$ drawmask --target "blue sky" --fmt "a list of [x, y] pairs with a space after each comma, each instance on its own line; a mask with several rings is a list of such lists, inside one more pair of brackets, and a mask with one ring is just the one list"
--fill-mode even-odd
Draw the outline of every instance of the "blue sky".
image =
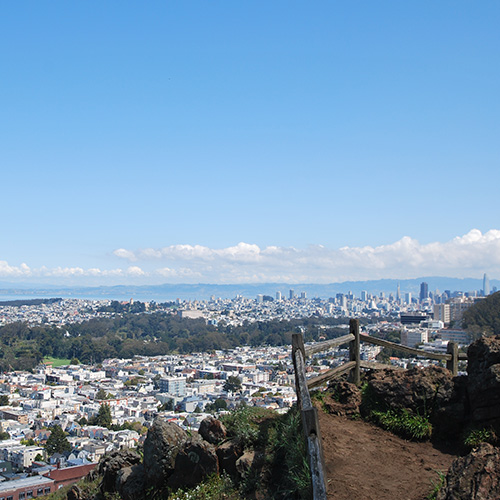
[[427, 275], [480, 276], [485, 271], [495, 278], [500, 272], [500, 212], [496, 195], [500, 179], [500, 64], [500, 4], [496, 2], [363, 2], [225, 1], [205, 2], [26, 2], [0, 4], [0, 163], [2, 171], [0, 253], [0, 280], [81, 284], [273, 281], [329, 281]]

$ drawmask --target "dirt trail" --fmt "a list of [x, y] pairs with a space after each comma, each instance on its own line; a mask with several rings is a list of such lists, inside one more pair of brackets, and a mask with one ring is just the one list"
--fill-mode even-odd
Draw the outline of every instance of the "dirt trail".
[[456, 455], [442, 452], [437, 449], [430, 443], [418, 443], [406, 441], [394, 435], [361, 420], [352, 420], [347, 417], [331, 415], [319, 410], [319, 415], [328, 484], [328, 498], [339, 500], [422, 500], [427, 498], [433, 487], [432, 481], [439, 482], [437, 471], [446, 473]]

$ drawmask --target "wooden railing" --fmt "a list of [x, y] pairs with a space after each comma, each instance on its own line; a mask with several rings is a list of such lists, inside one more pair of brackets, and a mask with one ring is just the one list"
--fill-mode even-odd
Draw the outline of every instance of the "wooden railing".
[[[304, 345], [302, 334], [293, 334], [292, 339], [292, 356], [295, 372], [295, 377], [297, 400], [301, 414], [303, 430], [307, 445], [308, 456], [312, 479], [313, 495], [313, 500], [321, 500], [326, 499], [326, 477], [317, 410], [312, 404], [309, 390], [321, 386], [345, 373], [349, 373], [349, 380], [359, 386], [361, 368], [368, 369], [378, 369], [395, 368], [394, 366], [373, 362], [365, 362], [361, 360], [360, 351], [361, 341], [398, 351], [427, 358], [446, 362], [446, 366], [455, 377], [458, 372], [458, 361], [467, 359], [466, 355], [458, 352], [458, 345], [449, 341], [446, 353], [431, 352], [405, 346], [380, 339], [360, 333], [359, 320], [350, 319], [350, 334], [341, 337], [307, 346]], [[349, 361], [315, 377], [306, 379], [306, 369], [305, 360], [314, 354], [347, 344], [349, 342]]]

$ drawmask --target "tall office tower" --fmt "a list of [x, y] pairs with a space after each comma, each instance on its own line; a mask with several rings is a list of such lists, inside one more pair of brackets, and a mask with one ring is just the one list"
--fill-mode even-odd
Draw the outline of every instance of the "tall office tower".
[[367, 299], [367, 291], [361, 291], [361, 299], [362, 301], [366, 301]]
[[301, 292], [301, 299], [306, 299], [307, 297], [307, 293], [305, 292]]
[[488, 296], [490, 293], [490, 286], [488, 274], [484, 273], [483, 280], [483, 292], [484, 296]]
[[294, 291], [295, 290], [291, 289], [289, 291], [289, 298], [290, 300], [294, 299], [295, 295]]
[[276, 301], [278, 301], [278, 302], [282, 300], [282, 295], [280, 291], [277, 291], [276, 294]]
[[405, 295], [405, 301], [407, 304], [411, 304], [412, 300], [412, 296], [411, 292], [407, 292]]
[[397, 290], [396, 298], [397, 302], [399, 302], [401, 298], [400, 291], [400, 284], [398, 281]]
[[425, 282], [422, 282], [420, 286], [420, 302], [422, 302], [429, 297], [428, 286], [429, 285]]

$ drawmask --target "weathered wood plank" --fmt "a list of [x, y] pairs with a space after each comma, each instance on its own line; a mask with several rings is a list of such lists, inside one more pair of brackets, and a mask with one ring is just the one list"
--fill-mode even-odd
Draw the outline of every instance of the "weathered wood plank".
[[307, 358], [314, 354], [320, 352], [336, 347], [338, 347], [351, 341], [354, 340], [354, 336], [351, 334], [349, 334], [344, 336], [329, 340], [313, 344], [305, 347], [305, 354]]
[[355, 319], [350, 319], [350, 333], [354, 336], [354, 340], [350, 344], [350, 361], [355, 361], [355, 366], [352, 370], [350, 374], [350, 379], [356, 386], [360, 386], [360, 333], [359, 320]]
[[369, 361], [361, 361], [361, 368], [366, 369], [380, 370], [387, 369], [404, 370], [404, 368], [393, 365], [375, 362]]
[[312, 404], [307, 384], [304, 359], [301, 351], [297, 350], [294, 355], [296, 375], [297, 395], [297, 399], [299, 403], [301, 409], [307, 409], [312, 407]]
[[326, 479], [324, 469], [324, 462], [321, 444], [321, 437], [318, 435], [312, 434], [307, 438], [307, 442], [309, 457], [309, 461], [312, 480], [313, 496], [313, 500], [327, 500], [326, 483]]
[[420, 350], [421, 349], [412, 348], [384, 340], [364, 334], [359, 334], [362, 341], [381, 346], [386, 347], [403, 352], [424, 357], [424, 358], [440, 360], [450, 360], [452, 355], [448, 354], [442, 354]]
[[318, 376], [311, 378], [307, 380], [307, 385], [309, 389], [314, 388], [326, 383], [331, 380], [353, 369], [356, 365], [355, 361], [350, 361], [328, 371]]

